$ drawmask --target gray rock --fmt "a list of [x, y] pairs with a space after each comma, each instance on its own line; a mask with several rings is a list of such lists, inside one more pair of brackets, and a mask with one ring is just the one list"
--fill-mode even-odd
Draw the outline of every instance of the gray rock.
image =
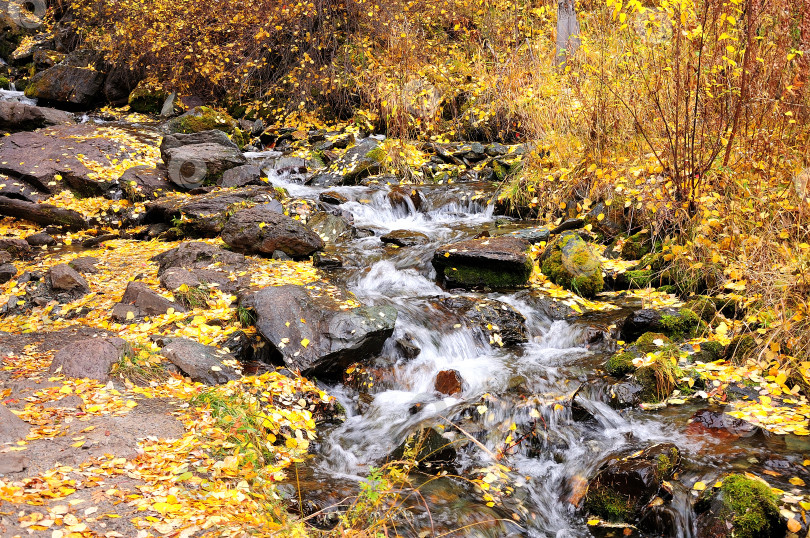
[[407, 230], [396, 230], [380, 237], [381, 241], [386, 244], [392, 244], [401, 247], [409, 247], [424, 244], [429, 242], [429, 237], [423, 233]]
[[73, 342], [59, 350], [56, 354], [49, 369], [49, 373], [60, 373], [69, 377], [94, 379], [107, 382], [112, 366], [121, 360], [126, 354], [131, 352], [130, 345], [121, 338], [89, 338]]
[[236, 251], [270, 255], [278, 249], [293, 258], [300, 258], [308, 256], [323, 248], [324, 244], [321, 238], [311, 230], [299, 222], [266, 206], [257, 206], [253, 208], [238, 211], [231, 217], [223, 229], [221, 235], [224, 242]]
[[83, 294], [89, 292], [89, 287], [85, 279], [75, 270], [66, 264], [58, 264], [50, 269], [46, 277], [49, 287], [56, 292], [79, 292]]
[[[220, 349], [182, 338], [173, 339], [161, 351], [162, 355], [179, 368], [181, 372], [193, 381], [209, 385], [223, 384], [240, 377], [240, 373], [234, 366], [237, 362], [234, 356]], [[226, 364], [222, 361], [227, 361], [231, 364]]]
[[9, 453], [0, 453], [0, 475], [5, 475], [13, 473], [18, 473], [24, 471], [28, 465], [28, 460], [24, 454], [11, 452]]
[[81, 274], [94, 274], [99, 272], [95, 265], [100, 261], [96, 258], [91, 256], [83, 256], [75, 259], [67, 264]]
[[9, 443], [24, 439], [27, 435], [30, 429], [30, 425], [23, 420], [0, 403], [0, 423], [2, 426], [0, 429], [0, 443]]
[[279, 287], [269, 287], [245, 296], [240, 304], [255, 313], [257, 331], [284, 361], [287, 366], [305, 373], [323, 377], [337, 377], [350, 363], [362, 361], [380, 352], [385, 341], [392, 335], [397, 317], [397, 310], [391, 306], [373, 307], [359, 307], [342, 311], [337, 304], [327, 298], [313, 296], [302, 286], [286, 285]]
[[226, 170], [246, 163], [246, 159], [238, 149], [234, 149], [218, 144], [195, 144], [167, 150], [165, 162], [168, 168], [168, 174], [169, 180], [179, 187], [190, 189], [217, 182]]
[[208, 130], [195, 133], [186, 134], [178, 133], [164, 136], [160, 146], [161, 156], [165, 162], [169, 157], [168, 151], [174, 149], [189, 145], [210, 144], [218, 145], [229, 149], [238, 150], [238, 146], [229, 138], [227, 134], [219, 130]]
[[43, 127], [64, 124], [70, 124], [75, 123], [75, 119], [70, 113], [50, 108], [33, 106], [21, 103], [6, 101], [0, 101], [0, 130], [5, 130], [10, 132], [35, 130]]
[[14, 278], [17, 274], [17, 268], [12, 264], [9, 263], [5, 264], [0, 264], [0, 284], [4, 284]]
[[248, 164], [232, 168], [224, 172], [217, 185], [228, 188], [241, 187], [249, 185], [259, 185], [263, 184], [262, 179], [262, 172], [258, 166], [251, 164]]
[[39, 232], [28, 236], [25, 239], [32, 247], [47, 246], [55, 245], [56, 241], [52, 236], [48, 234], [43, 232]]
[[11, 237], [0, 237], [0, 252], [8, 253], [11, 257], [11, 259], [20, 259], [27, 258], [31, 253], [31, 247], [25, 240]]
[[160, 277], [160, 281], [162, 286], [169, 291], [173, 291], [184, 285], [188, 286], [190, 288], [196, 287], [202, 284], [195, 274], [188, 270], [181, 268], [170, 268], [164, 272]]
[[152, 259], [160, 264], [158, 275], [164, 288], [172, 291], [183, 284], [193, 287], [197, 287], [203, 283], [210, 284], [217, 284], [219, 289], [225, 293], [238, 293], [243, 289], [250, 286], [250, 275], [245, 273], [249, 263], [243, 255], [225, 250], [203, 242], [188, 242], [157, 256]]
[[135, 309], [136, 318], [147, 316], [155, 316], [165, 314], [171, 308], [178, 312], [184, 312], [185, 308], [180, 304], [172, 301], [160, 295], [151, 289], [144, 283], [136, 281], [130, 281], [120, 302], [121, 304], [134, 307]]

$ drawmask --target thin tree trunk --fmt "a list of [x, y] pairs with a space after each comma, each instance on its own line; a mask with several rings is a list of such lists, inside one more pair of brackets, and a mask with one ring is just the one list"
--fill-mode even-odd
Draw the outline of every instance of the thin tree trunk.
[[560, 68], [564, 68], [568, 57], [572, 56], [577, 50], [581, 43], [580, 36], [580, 27], [578, 22], [573, 0], [558, 0], [558, 10], [557, 33], [555, 64]]

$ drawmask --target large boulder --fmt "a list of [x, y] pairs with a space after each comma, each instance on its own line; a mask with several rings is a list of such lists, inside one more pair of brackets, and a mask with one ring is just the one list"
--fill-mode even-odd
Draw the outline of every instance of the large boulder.
[[249, 185], [263, 185], [262, 177], [263, 175], [261, 170], [258, 166], [251, 164], [245, 164], [228, 170], [224, 172], [217, 184], [222, 187], [229, 188], [243, 187]]
[[766, 483], [760, 480], [737, 474], [725, 476], [720, 486], [705, 490], [696, 504], [695, 509], [698, 515], [696, 525], [698, 538], [780, 538], [786, 535], [786, 526], [780, 515], [777, 497]]
[[663, 487], [664, 481], [669, 480], [678, 468], [680, 461], [680, 452], [675, 445], [666, 443], [651, 446], [643, 450], [617, 458], [612, 458], [602, 465], [596, 476], [589, 483], [584, 505], [588, 512], [610, 522], [629, 523], [637, 521], [654, 498], [661, 497], [664, 502], [670, 500], [671, 496]]
[[205, 185], [213, 185], [220, 179], [226, 170], [245, 164], [246, 160], [240, 150], [217, 144], [195, 144], [167, 150], [165, 163], [168, 169], [168, 178], [180, 188], [193, 189]]
[[152, 149], [149, 144], [123, 128], [103, 126], [88, 123], [72, 125], [58, 125], [33, 132], [19, 132], [3, 138], [0, 147], [0, 173], [27, 184], [39, 192], [54, 194], [68, 188], [83, 196], [101, 196], [117, 186], [117, 177], [98, 176], [98, 170], [108, 168], [111, 161], [131, 159], [135, 156], [150, 158]]
[[238, 211], [230, 218], [221, 233], [222, 239], [228, 246], [237, 251], [249, 253], [257, 253], [271, 255], [276, 251], [280, 251], [293, 258], [299, 258], [306, 257], [323, 248], [324, 244], [322, 239], [308, 227], [266, 205], [261, 205]]
[[70, 114], [66, 112], [50, 108], [34, 106], [26, 104], [7, 101], [0, 101], [0, 129], [11, 132], [20, 131], [28, 131], [50, 126], [75, 123], [74, 117]]
[[60, 373], [68, 377], [93, 379], [105, 382], [109, 379], [109, 374], [112, 366], [121, 360], [125, 354], [131, 352], [129, 345], [121, 338], [89, 338], [73, 342], [62, 348], [56, 353], [49, 369], [49, 373]]
[[157, 200], [147, 203], [143, 221], [146, 224], [162, 223], [175, 225], [186, 237], [215, 237], [221, 233], [230, 216], [239, 210], [258, 204], [270, 204], [280, 211], [282, 205], [275, 199], [278, 195], [270, 186], [252, 186], [236, 189], [215, 190], [209, 193], [192, 196], [166, 196]]
[[181, 372], [193, 381], [209, 385], [223, 384], [240, 377], [240, 373], [237, 367], [237, 359], [226, 351], [183, 338], [172, 339], [162, 350], [161, 354], [179, 368]]
[[346, 151], [344, 155], [330, 165], [326, 171], [316, 174], [311, 180], [312, 184], [318, 186], [349, 185], [358, 184], [361, 179], [371, 175], [377, 174], [383, 170], [387, 156], [379, 141], [373, 138], [367, 138]]
[[577, 233], [572, 231], [566, 231], [548, 245], [544, 252], [541, 271], [555, 283], [584, 297], [591, 297], [603, 290], [604, 286], [601, 259]]
[[526, 284], [532, 272], [532, 261], [528, 254], [529, 244], [526, 240], [520, 238], [502, 236], [498, 237], [475, 239], [447, 245], [440, 248], [434, 253], [432, 263], [438, 274], [447, 286], [469, 288], [485, 287], [493, 289], [506, 289], [520, 287]]
[[364, 306], [343, 310], [331, 299], [325, 296], [316, 296], [302, 286], [287, 285], [265, 288], [244, 297], [240, 304], [255, 313], [257, 331], [288, 367], [321, 377], [335, 378], [351, 363], [364, 360], [380, 352], [384, 343], [393, 333], [397, 315], [396, 309], [389, 306], [368, 307]]
[[231, 134], [237, 132], [238, 126], [238, 122], [226, 113], [207, 106], [197, 106], [166, 123], [165, 129], [171, 133], [191, 134], [206, 131], [216, 130]]
[[58, 103], [62, 106], [78, 109], [89, 109], [102, 99], [102, 93], [105, 77], [105, 73], [99, 69], [101, 63], [95, 53], [85, 50], [79, 50], [68, 55], [63, 62], [36, 74], [31, 78], [25, 90], [25, 95], [30, 98], [40, 99], [46, 102]]

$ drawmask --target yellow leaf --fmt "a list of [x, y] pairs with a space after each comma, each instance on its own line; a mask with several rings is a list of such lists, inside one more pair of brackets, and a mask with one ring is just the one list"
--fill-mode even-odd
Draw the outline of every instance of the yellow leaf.
[[799, 486], [805, 486], [805, 481], [802, 479], [798, 477], [794, 477], [789, 480], [789, 481], [792, 485]]
[[693, 486], [693, 490], [698, 491], [704, 491], [706, 488], [706, 484], [702, 482], [698, 481], [700, 482], [696, 482]]
[[595, 526], [600, 524], [600, 520], [598, 519], [591, 519], [587, 521], [587, 524], [590, 526]]
[[304, 348], [308, 348], [307, 347], [310, 342], [307, 338], [303, 338], [305, 339], [302, 339], [301, 344]]

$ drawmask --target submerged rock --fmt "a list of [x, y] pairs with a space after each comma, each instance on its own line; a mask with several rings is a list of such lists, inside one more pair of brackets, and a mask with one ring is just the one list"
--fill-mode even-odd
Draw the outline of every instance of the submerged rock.
[[385, 244], [392, 244], [401, 247], [410, 247], [415, 246], [429, 242], [429, 237], [421, 232], [406, 230], [395, 230], [380, 237], [380, 240]]
[[506, 345], [513, 345], [528, 342], [528, 336], [525, 317], [510, 305], [506, 303], [491, 299], [481, 299], [464, 296], [452, 296], [437, 300], [441, 306], [451, 311], [464, 320], [480, 328], [484, 334], [499, 343]]
[[434, 254], [432, 262], [439, 276], [448, 287], [457, 286], [467, 288], [487, 287], [493, 289], [506, 289], [524, 286], [531, 275], [532, 263], [528, 254], [529, 244], [526, 240], [514, 237], [502, 236], [498, 237], [474, 239], [451, 244], [440, 247]]
[[439, 393], [451, 396], [463, 392], [464, 381], [460, 373], [456, 370], [452, 369], [438, 372], [434, 385], [434, 389]]
[[286, 285], [266, 288], [245, 296], [239, 304], [255, 313], [257, 330], [288, 367], [319, 377], [337, 377], [350, 363], [362, 361], [380, 352], [384, 343], [393, 333], [397, 315], [396, 309], [390, 306], [372, 307], [359, 307], [341, 310], [339, 305], [329, 298], [315, 295], [302, 286]]

